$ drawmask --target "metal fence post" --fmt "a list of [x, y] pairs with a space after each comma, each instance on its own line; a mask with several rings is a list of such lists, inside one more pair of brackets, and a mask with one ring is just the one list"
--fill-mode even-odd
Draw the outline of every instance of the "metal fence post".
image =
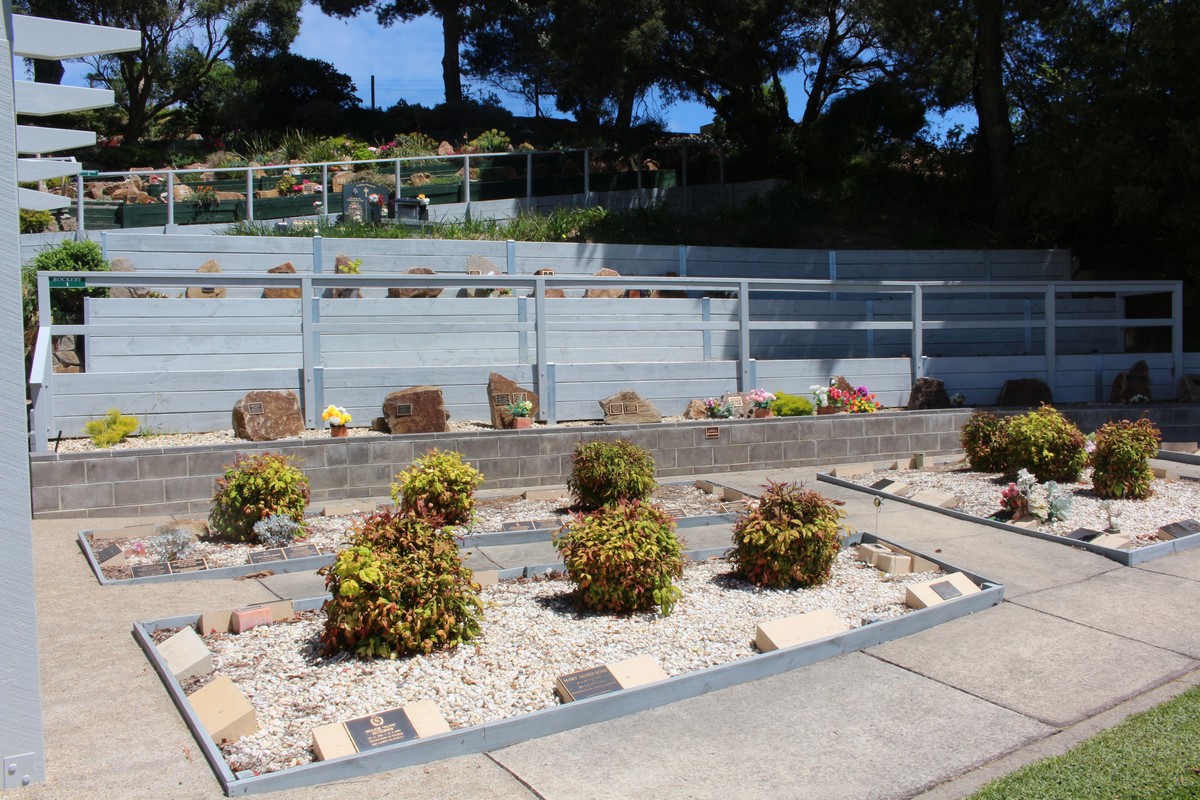
[[175, 222], [174, 185], [174, 171], [168, 171], [167, 176], [167, 221], [166, 223], [169, 229], [174, 226]]
[[1045, 353], [1047, 377], [1047, 382], [1052, 394], [1057, 391], [1056, 382], [1056, 299], [1057, 292], [1055, 283], [1047, 283], [1044, 298], [1045, 307]]
[[687, 277], [687, 245], [678, 245], [677, 249], [678, 271], [679, 277]]
[[329, 203], [329, 179], [328, 164], [322, 164], [322, 207], [325, 214], [330, 214]]
[[1183, 282], [1176, 282], [1171, 293], [1172, 311], [1172, 344], [1173, 378], [1176, 383], [1184, 376], [1184, 332], [1183, 328], [1184, 310]]
[[506, 271], [508, 275], [516, 275], [516, 241], [509, 239], [506, 243]]
[[539, 385], [539, 395], [542, 400], [541, 405], [545, 420], [550, 426], [558, 423], [557, 409], [556, 365], [551, 362], [546, 364], [547, 378], [545, 386]]
[[[539, 397], [543, 397], [550, 388], [551, 379], [547, 357], [548, 348], [547, 343], [545, 281], [545, 276], [535, 276], [534, 314], [535, 336], [535, 380]], [[540, 410], [543, 418], [546, 418], [546, 407], [544, 404]], [[556, 418], [556, 410], [551, 412]]]
[[314, 289], [311, 275], [301, 276], [301, 332], [302, 354], [302, 397], [307, 428], [317, 428], [322, 399], [319, 395], [315, 369], [320, 359], [319, 334], [315, 327], [319, 319], [318, 301]]
[[584, 187], [583, 185], [584, 201], [584, 206], [590, 206], [590, 148], [583, 149], [583, 160], [584, 162], [583, 171]]
[[470, 154], [463, 156], [464, 160], [463, 177], [463, 186], [465, 190], [465, 197], [466, 207], [464, 213], [465, 220], [469, 222], [471, 218], [471, 196], [470, 173]]
[[82, 233], [86, 231], [85, 211], [84, 190], [84, 181], [82, 171], [77, 176], [77, 187], [76, 208], [77, 222], [76, 229], [78, 233]]
[[254, 221], [254, 190], [253, 185], [254, 177], [253, 173], [255, 169], [247, 167], [246, 170], [246, 200], [247, 220]]
[[323, 273], [323, 237], [315, 234], [312, 238], [312, 273], [317, 274]]
[[[395, 198], [398, 200], [402, 197], [402, 183], [401, 162], [399, 158], [397, 158], [394, 163]], [[398, 215], [394, 213], [393, 220], [394, 221]]]
[[923, 355], [923, 287], [919, 284], [913, 284], [911, 300], [912, 334], [912, 352], [910, 356], [910, 371], [913, 384], [923, 375], [924, 366]]
[[749, 282], [744, 280], [739, 282], [738, 289], [738, 306], [739, 340], [738, 353], [739, 363], [738, 386], [739, 391], [744, 392], [749, 391], [751, 387], [750, 343]]

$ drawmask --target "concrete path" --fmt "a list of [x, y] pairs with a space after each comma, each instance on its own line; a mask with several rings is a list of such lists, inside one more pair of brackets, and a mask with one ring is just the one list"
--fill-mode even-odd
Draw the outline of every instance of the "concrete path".
[[[719, 483], [754, 492], [768, 479], [804, 480], [821, 492], [844, 501], [850, 527], [883, 535], [1007, 585], [1005, 604], [919, 634], [764, 680], [496, 751], [347, 781], [344, 785], [276, 793], [277, 798], [327, 798], [333, 792], [388, 798], [619, 798], [657, 795], [682, 798], [957, 798], [1032, 760], [1058, 753], [1103, 728], [1200, 682], [1200, 618], [1177, 612], [1200, 602], [1200, 550], [1129, 569], [1090, 553], [953, 519], [895, 502], [875, 508], [870, 497], [814, 481], [815, 469], [710, 476]], [[321, 578], [307, 572], [254, 579], [103, 588], [90, 576], [74, 536], [97, 521], [35, 521], [38, 605], [48, 782], [10, 795], [37, 798], [215, 798], [223, 795], [194, 742], [130, 633], [132, 621], [287, 597], [310, 597], [324, 590]], [[470, 557], [481, 568], [556, 560], [543, 544], [480, 549]], [[716, 546], [728, 538], [726, 528], [684, 530], [694, 546]], [[147, 520], [105, 520], [102, 528]]]

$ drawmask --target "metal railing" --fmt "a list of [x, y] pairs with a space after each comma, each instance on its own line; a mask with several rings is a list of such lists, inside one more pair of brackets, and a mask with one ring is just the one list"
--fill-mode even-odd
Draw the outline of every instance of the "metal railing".
[[[330, 289], [446, 288], [505, 289], [533, 300], [533, 319], [520, 311], [512, 321], [500, 324], [462, 319], [437, 323], [437, 332], [482, 335], [504, 331], [533, 336], [536, 353], [530, 361], [547, 420], [555, 423], [554, 365], [549, 361], [548, 342], [559, 331], [605, 331], [617, 328], [642, 331], [694, 330], [708, 337], [717, 331], [736, 331], [737, 384], [744, 391], [755, 385], [755, 368], [750, 339], [752, 331], [856, 331], [907, 330], [911, 333], [910, 376], [913, 381], [925, 375], [924, 343], [926, 331], [1030, 327], [1044, 331], [1044, 359], [1048, 385], [1055, 390], [1056, 330], [1066, 327], [1109, 328], [1170, 327], [1173, 381], [1183, 376], [1183, 291], [1181, 282], [924, 282], [792, 280], [623, 276], [491, 275], [334, 274], [318, 271], [305, 274], [137, 272], [133, 273], [39, 272], [37, 284], [40, 325], [30, 373], [33, 449], [43, 453], [54, 434], [52, 336], [122, 334], [170, 336], [294, 334], [295, 319], [231, 323], [227, 320], [205, 324], [195, 323], [50, 325], [50, 289], [77, 289], [87, 287], [184, 287], [201, 283], [207, 286], [300, 289], [301, 397], [309, 427], [316, 427], [317, 414], [325, 404], [320, 380], [322, 334], [412, 334], [430, 331], [430, 322], [323, 322], [319, 300]], [[547, 289], [577, 290], [590, 288], [686, 291], [693, 296], [724, 296], [736, 301], [736, 321], [712, 320], [706, 312], [691, 320], [662, 319], [649, 315], [635, 321], [589, 321], [553, 319], [547, 315]], [[831, 295], [838, 293], [908, 296], [910, 312], [909, 320], [789, 320], [751, 319], [753, 294], [781, 292]], [[1040, 319], [984, 320], [926, 320], [924, 313], [925, 298], [936, 294], [980, 297], [1029, 293], [1044, 298], [1044, 312]], [[1106, 317], [1058, 319], [1054, 307], [1059, 296], [1076, 293], [1139, 294], [1170, 294], [1171, 317], [1145, 319]]]

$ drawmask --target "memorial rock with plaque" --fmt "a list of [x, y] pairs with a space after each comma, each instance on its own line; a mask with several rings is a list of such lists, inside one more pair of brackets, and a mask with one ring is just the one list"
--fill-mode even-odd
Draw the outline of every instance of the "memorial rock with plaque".
[[429, 433], [448, 431], [447, 423], [450, 415], [446, 409], [441, 388], [432, 386], [415, 386], [389, 393], [385, 399], [382, 408], [383, 418], [390, 434]]
[[[401, 288], [393, 287], [388, 289], [388, 298], [437, 298], [443, 293], [443, 289], [439, 287], [405, 287]], [[437, 274], [433, 269], [426, 267], [414, 267], [404, 270], [403, 274], [432, 275]]]
[[922, 609], [963, 596], [980, 592], [980, 588], [961, 572], [951, 574], [907, 586], [906, 591], [906, 605], [914, 609]]
[[305, 431], [304, 419], [300, 409], [299, 399], [295, 392], [259, 390], [247, 393], [235, 403], [232, 413], [232, 421], [235, 437], [252, 441], [270, 441], [298, 436]]
[[[185, 294], [186, 299], [217, 298], [225, 298], [228, 290], [224, 287], [187, 287]], [[211, 259], [203, 263], [197, 270], [197, 273], [206, 274], [213, 274], [222, 272], [216, 259]]]
[[653, 403], [631, 390], [622, 390], [616, 394], [599, 401], [604, 417], [605, 424], [629, 424], [662, 423], [662, 414]]
[[[298, 286], [294, 287], [264, 287], [262, 297], [268, 299], [299, 299], [301, 296], [301, 289]], [[296, 274], [296, 270], [293, 264], [289, 261], [268, 270], [268, 274]]]
[[513, 416], [507, 409], [508, 404], [522, 400], [528, 400], [533, 404], [529, 416], [532, 420], [537, 418], [540, 408], [539, 398], [532, 390], [518, 385], [513, 381], [498, 373], [489, 374], [487, 394], [492, 426], [498, 429], [506, 429], [511, 427]]

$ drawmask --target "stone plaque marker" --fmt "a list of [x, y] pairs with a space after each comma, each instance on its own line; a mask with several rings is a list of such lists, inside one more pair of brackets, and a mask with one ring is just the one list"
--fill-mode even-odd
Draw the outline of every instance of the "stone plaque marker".
[[255, 627], [269, 624], [273, 621], [270, 609], [264, 606], [249, 608], [237, 609], [232, 612], [230, 628], [233, 633], [240, 634]]
[[[388, 291], [388, 298], [438, 298], [445, 289], [436, 287], [390, 287]], [[415, 267], [405, 270], [403, 274], [433, 275], [437, 274], [433, 269], [426, 267]]]
[[[224, 287], [188, 287], [185, 293], [185, 297], [189, 299], [206, 298], [223, 298], [227, 296], [227, 289]], [[213, 274], [221, 272], [218, 262], [214, 259], [210, 259], [203, 264], [197, 269], [197, 273], [206, 274]]]
[[943, 508], [952, 509], [957, 508], [960, 504], [960, 500], [957, 496], [953, 494], [930, 489], [926, 489], [913, 493], [909, 498], [913, 501]]
[[1102, 532], [1085, 528], [1079, 528], [1069, 533], [1063, 535], [1066, 538], [1085, 542], [1089, 542], [1101, 536], [1106, 535]]
[[257, 564], [281, 561], [285, 560], [287, 556], [282, 548], [276, 548], [255, 552], [249, 553], [249, 560], [251, 564]]
[[235, 403], [232, 413], [232, 422], [235, 436], [252, 441], [270, 441], [297, 436], [306, 429], [297, 394], [291, 391], [279, 391], [259, 390], [247, 393]]
[[892, 574], [909, 574], [912, 570], [912, 558], [908, 555], [889, 550], [888, 552], [877, 555], [874, 562], [874, 566], [882, 572]]
[[908, 586], [906, 590], [906, 604], [912, 609], [920, 609], [939, 604], [956, 597], [977, 593], [982, 590], [961, 572], [951, 574]]
[[94, 559], [100, 567], [109, 566], [121, 566], [125, 564], [124, 550], [118, 545], [111, 543], [99, 550], [93, 550]]
[[191, 572], [202, 571], [208, 569], [206, 562], [201, 556], [194, 558], [182, 559], [169, 562], [169, 566], [172, 574], [177, 574]]
[[[271, 299], [300, 299], [302, 290], [298, 287], [265, 287], [261, 297]], [[296, 270], [293, 264], [289, 261], [268, 270], [268, 274], [296, 274]]]
[[413, 407], [411, 403], [397, 403], [394, 407], [394, 412], [397, 417], [405, 417], [412, 416], [413, 411]]
[[[589, 288], [584, 293], [584, 298], [620, 298], [625, 296], [625, 290], [621, 289], [611, 289]], [[609, 268], [603, 267], [593, 274], [599, 277], [620, 277], [620, 273]]]
[[512, 402], [510, 394], [496, 394], [494, 404], [497, 406], [507, 406]]
[[315, 545], [309, 544], [303, 544], [282, 549], [288, 560], [318, 556], [322, 553]]
[[447, 422], [450, 416], [446, 409], [441, 387], [423, 385], [410, 387], [389, 393], [385, 398], [382, 408], [383, 417], [389, 433], [396, 435], [403, 434], [444, 432], [448, 430]]
[[654, 658], [648, 655], [644, 655], [612, 664], [597, 666], [560, 676], [556, 681], [556, 689], [563, 703], [570, 702], [667, 679], [668, 676]]
[[313, 750], [317, 760], [327, 760], [370, 750], [402, 742], [447, 732], [451, 730], [434, 702], [430, 700], [423, 700], [416, 703], [384, 710], [360, 717], [313, 728]]
[[165, 575], [170, 574], [170, 568], [166, 562], [159, 562], [150, 564], [132, 566], [131, 571], [134, 578], [138, 578]]
[[876, 471], [877, 467], [873, 462], [858, 462], [860, 463], [840, 464], [830, 470], [830, 475], [834, 477], [844, 478], [855, 477]]
[[719, 439], [719, 427], [705, 427], [705, 439]]
[[246, 403], [247, 413], [251, 415], [260, 415], [264, 413], [264, 404], [261, 402]]
[[214, 670], [213, 654], [203, 642], [195, 630], [186, 626], [157, 646], [166, 663], [168, 668], [177, 680], [181, 681], [210, 674]]
[[1114, 549], [1126, 549], [1131, 542], [1130, 536], [1115, 534], [1105, 534], [1091, 540], [1091, 544]]
[[210, 683], [188, 696], [190, 702], [204, 729], [218, 745], [238, 740], [242, 737], [254, 734], [258, 729], [254, 709], [246, 697], [227, 675], [220, 675]]
[[1200, 532], [1200, 522], [1190, 518], [1188, 519], [1162, 526], [1159, 530], [1161, 539], [1163, 534], [1170, 538], [1176, 539], [1195, 534]]
[[761, 652], [768, 652], [801, 644], [848, 630], [849, 626], [839, 618], [832, 609], [823, 608], [794, 616], [762, 623], [756, 627], [755, 644]]
[[876, 543], [859, 543], [856, 560], [873, 566], [877, 557], [884, 554], [891, 552], [887, 547]]
[[505, 532], [513, 531], [534, 530], [534, 525], [532, 521], [526, 520], [502, 523], [501, 530]]
[[[506, 407], [509, 403], [521, 400], [529, 400], [532, 404], [532, 408], [528, 416], [532, 419], [537, 419], [540, 411], [540, 402], [537, 394], [530, 389], [518, 385], [513, 381], [498, 373], [492, 372], [489, 376], [487, 391], [492, 427], [499, 429], [511, 428], [513, 416]], [[498, 402], [506, 397], [510, 399], [503, 403]]]
[[622, 390], [616, 394], [598, 401], [605, 415], [604, 422], [608, 424], [629, 424], [662, 423], [662, 414], [652, 403], [631, 390]]

